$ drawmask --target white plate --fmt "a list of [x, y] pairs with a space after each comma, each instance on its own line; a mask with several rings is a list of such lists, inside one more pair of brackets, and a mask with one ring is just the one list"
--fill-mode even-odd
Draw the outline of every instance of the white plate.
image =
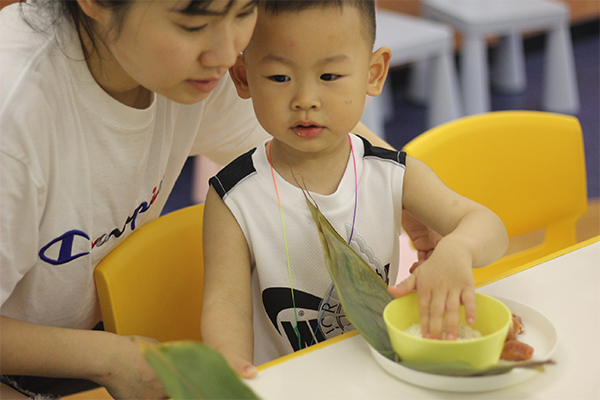
[[[536, 370], [516, 368], [507, 373], [496, 375], [471, 377], [447, 376], [427, 373], [411, 369], [390, 360], [369, 346], [376, 361], [390, 374], [404, 381], [421, 387], [438, 390], [454, 392], [480, 392], [496, 390], [511, 386], [531, 378], [540, 372]], [[557, 334], [554, 325], [542, 314], [530, 307], [509, 299], [495, 297], [501, 301], [514, 313], [522, 317], [525, 328], [525, 332], [519, 336], [519, 340], [530, 345], [534, 348], [533, 360], [547, 360], [552, 356], [557, 344]]]

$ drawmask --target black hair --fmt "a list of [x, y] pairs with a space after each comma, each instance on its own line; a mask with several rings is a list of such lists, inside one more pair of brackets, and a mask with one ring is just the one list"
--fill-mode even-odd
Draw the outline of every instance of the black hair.
[[345, 6], [355, 7], [363, 18], [365, 24], [367, 36], [367, 40], [373, 45], [375, 41], [376, 31], [376, 21], [375, 0], [259, 0], [258, 3], [268, 14], [277, 14], [285, 12], [295, 12], [313, 8], [337, 7], [341, 9]]
[[[26, 0], [19, 0], [21, 8], [25, 6], [37, 8], [37, 13], [42, 15], [49, 20], [42, 27], [37, 19], [35, 23], [30, 20], [22, 13], [23, 17], [33, 29], [44, 30], [66, 17], [76, 29], [80, 40], [84, 58], [88, 59], [97, 49], [96, 33], [92, 19], [87, 16], [82, 10], [76, 0]], [[123, 20], [131, 4], [131, 0], [95, 0], [101, 7], [110, 9], [115, 17], [115, 28], [120, 29]], [[89, 49], [83, 44], [82, 35], [84, 32], [91, 42], [91, 49]]]
[[[76, 0], [26, 0], [19, 0], [21, 7], [25, 5], [38, 7], [49, 16], [50, 26], [64, 17], [68, 18], [76, 29], [78, 33], [82, 46], [83, 53], [86, 60], [90, 57], [93, 52], [97, 51], [97, 41], [98, 35], [94, 27], [93, 20], [86, 15], [80, 7]], [[116, 19], [113, 22], [113, 28], [120, 32], [125, 17], [134, 0], [95, 0], [99, 6], [110, 10]], [[185, 15], [196, 15], [215, 14], [212, 12], [207, 12], [208, 8], [214, 0], [189, 0], [187, 6], [179, 11], [181, 13]], [[82, 36], [83, 32], [91, 40], [91, 48], [87, 48], [83, 44]], [[221, 13], [226, 14], [231, 8], [235, 0], [229, 0]], [[32, 26], [31, 20], [27, 22]]]

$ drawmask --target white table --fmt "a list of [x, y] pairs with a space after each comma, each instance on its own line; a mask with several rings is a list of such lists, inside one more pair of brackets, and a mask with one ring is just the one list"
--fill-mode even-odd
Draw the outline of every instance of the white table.
[[293, 354], [262, 368], [257, 378], [245, 382], [263, 399], [489, 399], [544, 399], [579, 400], [600, 399], [600, 242], [596, 239], [569, 249], [565, 254], [559, 253], [549, 260], [479, 289], [483, 293], [511, 299], [527, 305], [537, 310], [550, 319], [557, 329], [558, 345], [553, 357], [557, 364], [546, 368], [545, 372], [517, 385], [491, 392], [475, 393], [451, 393], [421, 388], [404, 382], [390, 375], [377, 364], [361, 335], [347, 335], [320, 344]]

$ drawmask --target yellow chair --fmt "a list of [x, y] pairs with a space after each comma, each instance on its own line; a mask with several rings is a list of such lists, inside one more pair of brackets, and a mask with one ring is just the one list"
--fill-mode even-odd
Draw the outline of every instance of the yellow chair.
[[139, 228], [105, 257], [97, 266], [94, 273], [105, 330], [122, 335], [139, 335], [156, 339], [162, 342], [177, 340], [192, 340], [201, 341], [200, 328], [204, 272], [203, 267], [202, 229], [204, 205], [200, 204], [175, 211], [165, 215]]
[[473, 270], [477, 287], [513, 273], [522, 265], [576, 243], [576, 221], [586, 212], [587, 202], [586, 172], [581, 127], [575, 117], [552, 113], [531, 111], [500, 111], [465, 117], [428, 130], [408, 143], [404, 149], [409, 155], [421, 160], [432, 168], [446, 185], [458, 193], [488, 207], [500, 217], [508, 232], [509, 238], [546, 228], [543, 244], [504, 257], [489, 266]]

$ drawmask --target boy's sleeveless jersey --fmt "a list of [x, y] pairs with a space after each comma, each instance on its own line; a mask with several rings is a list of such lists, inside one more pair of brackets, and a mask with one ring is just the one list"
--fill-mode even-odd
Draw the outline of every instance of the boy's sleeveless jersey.
[[[255, 353], [254, 363], [258, 365], [353, 329], [345, 316], [335, 291], [330, 294], [332, 283], [326, 267], [319, 236], [302, 191], [274, 173], [282, 205], [290, 259], [291, 278], [294, 294], [292, 298], [280, 212], [266, 151], [266, 144], [238, 158], [210, 181], [232, 212], [243, 231], [249, 245], [252, 265], [252, 286], [254, 317]], [[358, 179], [357, 213], [351, 245], [386, 283], [395, 283], [398, 270], [399, 242], [398, 238], [401, 231], [402, 197], [405, 157], [404, 153], [373, 147], [365, 139], [352, 135]], [[355, 182], [353, 161], [350, 155], [344, 175], [336, 192], [327, 196], [311, 193], [319, 208], [340, 235], [347, 240], [350, 236], [355, 204]], [[297, 317], [298, 329], [294, 330]], [[293, 301], [297, 312], [295, 316]]]

